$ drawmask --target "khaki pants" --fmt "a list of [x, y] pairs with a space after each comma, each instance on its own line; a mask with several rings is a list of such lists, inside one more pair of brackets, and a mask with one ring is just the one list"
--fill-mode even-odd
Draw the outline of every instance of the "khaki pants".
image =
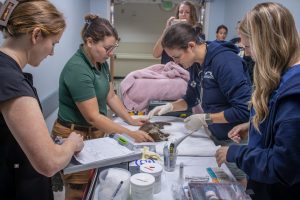
[[[63, 180], [65, 188], [65, 200], [81, 200], [83, 197], [84, 191], [86, 187], [93, 170], [86, 170], [88, 171], [83, 171], [75, 173], [65, 175], [61, 172], [61, 176]], [[84, 140], [91, 139], [99, 138], [104, 136], [105, 135], [102, 131], [96, 130], [98, 131], [91, 131], [85, 132], [76, 130], [76, 127], [72, 126], [72, 128], [68, 128], [62, 125], [57, 122], [55, 122], [55, 123], [52, 130], [52, 135], [55, 136], [59, 136], [63, 138], [67, 138], [70, 134], [73, 131], [83, 136]]]

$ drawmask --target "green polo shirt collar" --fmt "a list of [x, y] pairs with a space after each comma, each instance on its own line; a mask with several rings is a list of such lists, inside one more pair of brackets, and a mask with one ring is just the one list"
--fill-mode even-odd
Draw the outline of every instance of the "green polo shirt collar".
[[[97, 69], [92, 63], [86, 54], [85, 50], [84, 52], [83, 44], [80, 44], [79, 48], [77, 52], [83, 57], [85, 61], [88, 65], [89, 67], [93, 69]], [[98, 66], [101, 66], [101, 63], [97, 63]]]

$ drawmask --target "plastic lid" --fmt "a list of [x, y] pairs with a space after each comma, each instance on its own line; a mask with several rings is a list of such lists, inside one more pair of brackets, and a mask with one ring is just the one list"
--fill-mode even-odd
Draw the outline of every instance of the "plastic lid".
[[132, 176], [131, 175], [130, 181], [132, 185], [133, 183], [133, 185], [142, 187], [149, 186], [153, 185], [155, 181], [155, 179], [153, 175], [145, 173], [138, 173], [136, 174]]
[[154, 176], [160, 175], [161, 174], [163, 169], [161, 165], [157, 163], [148, 163], [140, 166], [140, 171], [146, 173], [152, 174]]
[[210, 190], [205, 192], [205, 197], [206, 195], [207, 199], [212, 200], [218, 199], [215, 192]]

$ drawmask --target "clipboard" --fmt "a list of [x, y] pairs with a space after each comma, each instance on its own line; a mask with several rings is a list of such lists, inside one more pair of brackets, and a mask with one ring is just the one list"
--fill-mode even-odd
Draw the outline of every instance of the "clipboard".
[[[70, 163], [63, 170], [63, 174], [68, 174], [86, 170], [105, 167], [125, 162], [129, 162], [135, 160], [140, 159], [142, 154], [140, 149], [131, 148], [135, 146], [131, 141], [124, 136], [119, 134], [114, 134], [114, 137], [107, 137], [84, 141], [85, 145], [83, 150], [78, 154], [82, 154], [82, 159], [86, 162], [81, 163], [73, 157]], [[85, 160], [84, 156], [90, 156], [84, 153], [89, 153], [90, 150], [90, 154], [91, 153], [95, 153], [90, 160], [88, 159]], [[113, 155], [113, 153], [118, 151], [124, 150], [125, 147], [127, 149], [126, 153], [122, 154], [122, 152], [117, 155]], [[97, 152], [104, 152], [103, 157], [105, 158], [101, 158], [101, 155], [97, 154]], [[97, 159], [93, 160], [93, 156], [98, 156]], [[95, 147], [97, 149], [91, 149]], [[95, 151], [96, 152], [91, 152], [91, 151]], [[130, 151], [130, 153], [127, 152]]]

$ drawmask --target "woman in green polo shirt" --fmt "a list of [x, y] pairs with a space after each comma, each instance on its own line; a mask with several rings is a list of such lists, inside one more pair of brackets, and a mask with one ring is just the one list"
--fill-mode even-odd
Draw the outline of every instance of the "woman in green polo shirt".
[[[120, 117], [132, 125], [140, 126], [145, 122], [141, 119], [135, 119], [130, 116], [120, 99], [115, 93], [110, 78], [110, 74], [108, 65], [106, 61], [113, 53], [118, 44], [119, 38], [116, 30], [112, 26], [108, 20], [90, 14], [85, 17], [85, 24], [81, 33], [83, 41], [76, 53], [72, 56], [66, 64], [60, 76], [59, 85], [59, 105], [58, 118], [53, 128], [53, 134], [66, 137], [74, 130], [83, 135], [84, 139], [88, 139], [101, 137], [105, 134], [116, 133], [124, 133], [135, 139], [136, 142], [154, 141], [148, 134], [142, 131], [131, 131], [124, 127], [114, 122], [107, 117], [107, 105]], [[66, 199], [82, 199], [84, 189], [88, 181], [89, 171], [85, 171], [79, 173], [63, 176], [65, 188]]]

